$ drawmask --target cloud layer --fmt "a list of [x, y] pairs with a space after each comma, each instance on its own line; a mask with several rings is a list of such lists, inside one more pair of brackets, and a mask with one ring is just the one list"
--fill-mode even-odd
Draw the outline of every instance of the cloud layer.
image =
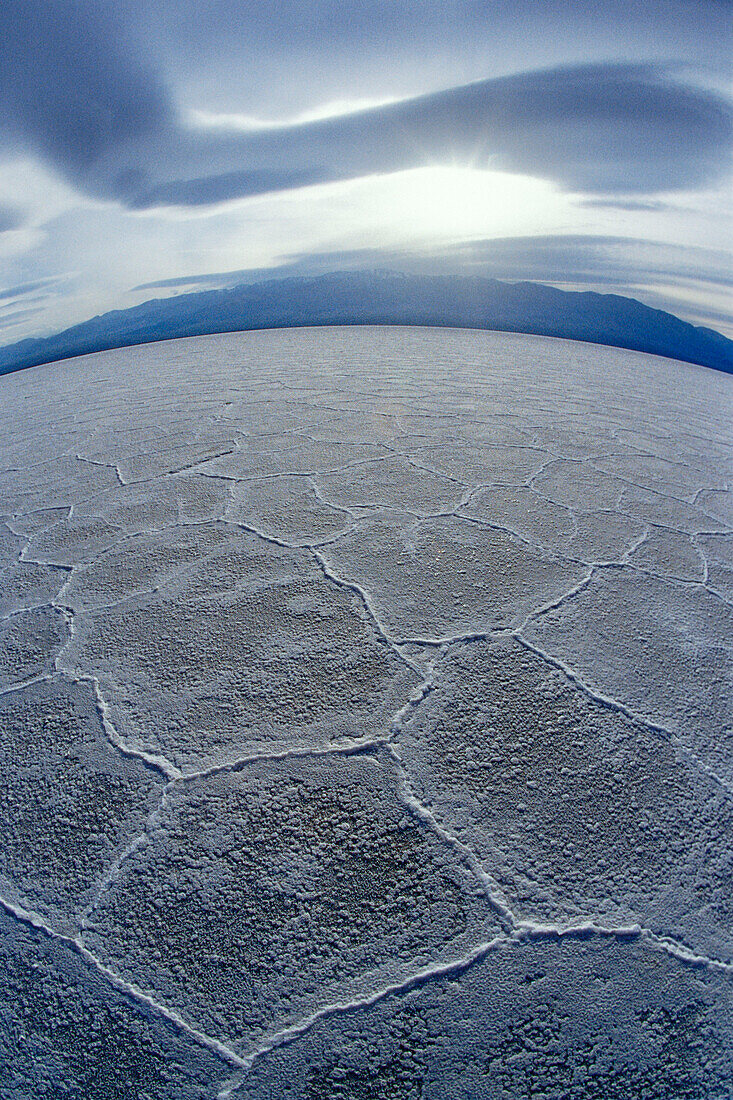
[[155, 73], [137, 59], [132, 44], [126, 44], [124, 31], [114, 19], [110, 8], [90, 0], [5, 0], [0, 18], [4, 59], [0, 71], [0, 113], [6, 133], [19, 143], [26, 143], [74, 178], [81, 179], [85, 170], [102, 155], [124, 142], [171, 123], [173, 112], [167, 95]]
[[[25, 335], [62, 326], [130, 301], [127, 292], [143, 283], [169, 292], [203, 279], [216, 286], [222, 270], [249, 280], [264, 268], [315, 270], [364, 262], [414, 270], [422, 261], [509, 277], [636, 290], [693, 319], [730, 308], [725, 283], [731, 260], [712, 254], [725, 244], [732, 120], [727, 84], [732, 10], [724, 0], [608, 0], [563, 6], [552, 0], [204, 0], [6, 0], [0, 6], [0, 312]], [[42, 312], [17, 312], [39, 302], [38, 291], [15, 298], [14, 287], [64, 278], [44, 294]]]
[[321, 121], [247, 131], [185, 126], [162, 77], [135, 50], [110, 8], [83, 0], [6, 0], [3, 27], [5, 57], [13, 60], [0, 69], [0, 101], [7, 134], [36, 151], [83, 191], [136, 209], [170, 205], [201, 206], [247, 196], [434, 164], [457, 164], [498, 169], [546, 178], [570, 190], [599, 194], [647, 194], [693, 188], [717, 178], [727, 169], [733, 123], [730, 103], [714, 93], [686, 85], [651, 65], [603, 64], [557, 68], [480, 81]]
[[136, 166], [121, 171], [115, 157], [100, 159], [87, 176], [87, 186], [111, 194], [134, 207], [174, 204], [195, 205], [333, 180], [397, 171], [422, 165], [448, 163], [492, 168], [542, 177], [571, 190], [595, 193], [619, 192], [644, 194], [693, 188], [719, 176], [729, 166], [729, 148], [733, 126], [730, 106], [718, 96], [673, 82], [649, 67], [604, 65], [546, 71], [484, 81], [332, 119], [242, 134], [192, 132], [179, 126], [158, 128], [152, 158], [144, 142], [127, 148], [138, 155]]

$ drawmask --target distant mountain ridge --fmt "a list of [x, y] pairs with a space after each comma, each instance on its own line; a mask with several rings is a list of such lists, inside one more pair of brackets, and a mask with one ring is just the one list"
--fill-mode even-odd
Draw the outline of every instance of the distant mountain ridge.
[[153, 300], [126, 310], [109, 312], [49, 337], [24, 340], [0, 349], [0, 374], [78, 355], [159, 340], [232, 331], [287, 327], [377, 324], [480, 328], [568, 338], [656, 354], [733, 373], [733, 341], [710, 329], [697, 327], [666, 312], [649, 307], [634, 299], [612, 294], [560, 290], [544, 284], [527, 282], [509, 283], [481, 276], [400, 274], [380, 271], [342, 271], [329, 274], [283, 278]]

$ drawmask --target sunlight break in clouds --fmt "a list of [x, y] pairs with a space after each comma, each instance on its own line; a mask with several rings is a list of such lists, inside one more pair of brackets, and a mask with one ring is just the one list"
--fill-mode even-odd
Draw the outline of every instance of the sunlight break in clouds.
[[[133, 0], [8, 0], [0, 10], [5, 65], [0, 66], [0, 289], [76, 272], [66, 291], [39, 312], [15, 317], [17, 338], [83, 319], [90, 311], [127, 306], [131, 287], [155, 281], [285, 266], [296, 256], [301, 270], [329, 255], [335, 268], [354, 249], [370, 249], [375, 267], [391, 263], [390, 251], [409, 248], [420, 263], [436, 244], [524, 236], [539, 254], [490, 273], [497, 278], [543, 278], [541, 237], [567, 235], [644, 240], [649, 254], [660, 248], [694, 248], [700, 283], [682, 286], [630, 249], [625, 274], [612, 262], [615, 288], [673, 308], [694, 322], [721, 318], [721, 262], [702, 249], [730, 252], [729, 196], [731, 183], [730, 12], [728, 5], [677, 0], [611, 0], [560, 7], [550, 0], [521, 3], [374, 0], [368, 4], [315, 0], [297, 4], [270, 0], [159, 0], [154, 9]], [[566, 286], [597, 286], [600, 251], [592, 273], [572, 260], [556, 282]]]

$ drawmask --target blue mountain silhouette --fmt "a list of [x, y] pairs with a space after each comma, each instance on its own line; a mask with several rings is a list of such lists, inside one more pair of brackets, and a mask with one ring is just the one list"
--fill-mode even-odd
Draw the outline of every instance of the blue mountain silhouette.
[[167, 339], [221, 332], [271, 328], [331, 325], [382, 324], [479, 328], [536, 334], [593, 342], [661, 355], [733, 373], [733, 341], [708, 328], [697, 327], [665, 312], [620, 295], [565, 291], [533, 282], [510, 283], [483, 277], [455, 275], [426, 275], [360, 270], [301, 277], [283, 278], [153, 300], [126, 310], [109, 312], [49, 337], [30, 339], [0, 349], [0, 373], [107, 349]]

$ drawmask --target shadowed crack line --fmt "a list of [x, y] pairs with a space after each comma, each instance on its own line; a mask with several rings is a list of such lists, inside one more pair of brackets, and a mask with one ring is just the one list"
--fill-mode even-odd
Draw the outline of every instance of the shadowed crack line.
[[79, 682], [88, 682], [93, 685], [97, 708], [104, 730], [109, 740], [123, 755], [141, 760], [164, 775], [168, 780], [181, 778], [182, 772], [161, 754], [148, 752], [142, 749], [133, 748], [119, 735], [109, 715], [109, 706], [102, 694], [99, 681], [96, 676], [86, 675], [81, 675], [75, 678]]
[[[231, 446], [200, 459], [181, 465], [176, 465], [174, 469], [162, 471], [149, 477], [135, 478], [127, 481], [123, 480], [119, 471], [112, 463], [101, 462], [79, 456], [82, 460], [109, 467], [117, 470], [117, 475], [121, 485], [127, 487], [145, 483], [163, 477], [170, 477], [176, 474], [193, 471], [198, 467], [206, 463], [236, 452], [238, 448], [235, 440], [223, 441]], [[123, 461], [129, 462], [135, 459], [155, 457], [160, 454], [164, 454], [166, 449], [162, 449], [130, 455]]]
[[69, 936], [55, 929], [39, 914], [13, 903], [0, 895], [0, 907], [10, 916], [19, 922], [40, 932], [50, 939], [61, 943], [90, 965], [110, 984], [136, 1003], [152, 1011], [179, 1031], [214, 1053], [229, 1064], [242, 1069], [248, 1068], [249, 1063], [229, 1047], [186, 1022], [178, 1013], [157, 1001], [150, 993], [144, 991], [118, 974], [94, 955], [83, 942], [80, 936]]
[[527, 921], [516, 922], [515, 937], [518, 941], [527, 940], [554, 940], [571, 939], [584, 940], [595, 936], [613, 939], [622, 944], [641, 941], [650, 945], [686, 965], [719, 973], [733, 978], [733, 963], [695, 952], [683, 943], [671, 937], [660, 935], [637, 923], [626, 926], [601, 925], [591, 919], [566, 925], [556, 925]]
[[17, 617], [21, 617], [29, 613], [42, 610], [61, 610], [54, 601], [57, 597], [53, 600], [35, 604], [30, 604], [7, 612], [0, 616], [0, 622], [8, 621]]
[[465, 491], [471, 489], [471, 484], [456, 477], [419, 462], [412, 454], [405, 452], [396, 452], [405, 459], [410, 466], [424, 473], [430, 474], [437, 479], [445, 480], [453, 483], [460, 487]]
[[243, 1059], [243, 1072], [223, 1084], [218, 1094], [219, 1100], [229, 1100], [244, 1083], [256, 1060], [276, 1049], [289, 1044], [307, 1033], [318, 1023], [333, 1016], [361, 1010], [374, 1006], [392, 995], [407, 993], [420, 988], [429, 982], [443, 978], [458, 977], [499, 945], [510, 941], [510, 937], [501, 933], [491, 940], [480, 944], [469, 953], [461, 958], [426, 968], [404, 980], [385, 986], [362, 998], [327, 1005], [302, 1020], [275, 1033]]
[[[694, 505], [692, 499], [682, 497], [668, 491], [656, 489], [649, 485], [637, 482], [617, 472], [611, 473], [593, 464], [597, 459], [589, 458], [583, 461], [596, 472], [622, 482], [630, 487], [643, 492], [647, 492], [689, 507]], [[715, 487], [704, 486], [702, 491], [717, 491]], [[699, 509], [701, 513], [709, 518], [716, 518], [713, 516], [708, 516], [703, 509]], [[694, 495], [698, 497], [700, 489]]]
[[242, 529], [258, 537], [266, 542], [284, 549], [296, 551], [302, 550], [315, 552], [317, 548], [328, 546], [340, 541], [343, 537], [356, 531], [355, 525], [343, 529], [321, 539], [289, 541], [267, 532], [247, 521], [230, 519], [225, 519], [220, 522]]
[[[389, 452], [380, 456], [361, 459], [335, 466], [320, 466], [307, 469], [293, 470], [285, 469], [270, 473], [262, 473], [242, 475], [232, 474], [216, 471], [197, 470], [201, 476], [222, 480], [247, 483], [255, 481], [265, 481], [285, 477], [299, 477], [311, 479], [321, 475], [337, 473], [367, 465], [388, 460], [393, 457], [393, 453]], [[209, 459], [205, 461], [212, 461], [215, 459]]]
[[559, 552], [551, 546], [544, 546], [540, 543], [524, 535], [507, 525], [470, 515], [458, 510], [460, 504], [454, 513], [456, 518], [478, 527], [501, 532], [520, 542], [531, 550], [550, 557], [554, 560], [559, 560], [579, 563], [580, 559], [575, 559]]
[[[343, 505], [338, 505], [327, 499], [323, 494], [322, 490], [317, 483], [315, 477], [309, 477], [308, 479], [317, 500], [326, 507], [332, 510], [344, 513], [348, 515], [355, 521], [363, 518], [363, 512], [361, 516], [358, 511], [353, 508]], [[363, 508], [360, 504], [359, 509]]]
[[88, 683], [92, 685], [97, 711], [104, 731], [109, 741], [122, 755], [140, 760], [164, 775], [167, 780], [179, 778], [182, 772], [162, 755], [135, 748], [129, 745], [118, 732], [111, 719], [109, 705], [103, 696], [99, 679], [96, 675], [75, 672], [62, 666], [61, 661], [64, 652], [73, 641], [75, 632], [75, 614], [68, 608], [63, 606], [58, 609], [64, 614], [69, 628], [69, 637], [55, 659], [56, 675], [74, 683]]
[[733, 798], [733, 785], [707, 765], [682, 741], [680, 737], [667, 727], [640, 716], [620, 701], [590, 687], [577, 672], [564, 662], [548, 653], [527, 639], [518, 631], [512, 631], [511, 635], [526, 649], [545, 662], [559, 670], [589, 698], [598, 704], [623, 715], [630, 720], [658, 735], [671, 744], [698, 769], [714, 782], [729, 798]]
[[34, 565], [41, 567], [64, 569], [70, 571], [92, 564], [106, 551], [112, 549], [118, 544], [131, 536], [125, 534], [124, 529], [117, 527], [120, 532], [120, 537], [112, 540], [110, 543], [104, 546], [97, 552], [97, 556], [71, 565], [68, 562], [62, 563], [48, 559], [44, 559], [31, 558], [26, 556], [26, 551], [30, 546], [33, 539], [29, 540], [28, 546], [22, 551], [19, 559], [22, 563]]
[[499, 639], [513, 633], [512, 627], [496, 627], [483, 630], [461, 632], [454, 635], [420, 636], [407, 636], [394, 639], [394, 644], [398, 646], [406, 646], [410, 645], [434, 649], [439, 649], [456, 644]]
[[[170, 578], [166, 578], [166, 580], [149, 588], [136, 589], [128, 594], [115, 600], [100, 604], [91, 602], [80, 607], [76, 607], [72, 604], [61, 602], [57, 596], [53, 605], [74, 615], [92, 614], [107, 610], [112, 610], [138, 598], [157, 594]], [[64, 647], [64, 651], [69, 644], [68, 640]], [[60, 596], [64, 595], [62, 588]]]
[[[60, 596], [76, 574], [85, 572], [94, 565], [104, 561], [109, 552], [116, 551], [129, 542], [173, 530], [213, 526], [219, 524], [233, 524], [221, 516], [206, 519], [178, 520], [155, 527], [149, 527], [139, 531], [123, 532], [121, 536], [98, 550], [95, 556], [75, 563], [74, 565], [60, 564], [54, 562], [38, 561], [25, 558], [20, 560], [41, 566], [62, 569], [69, 572], [69, 576], [59, 591]], [[179, 566], [173, 566], [174, 570], [192, 568], [196, 563], [187, 562]], [[196, 560], [200, 562], [208, 560], [216, 551], [209, 551]], [[117, 601], [112, 601], [109, 606], [113, 606]]]
[[707, 589], [709, 577], [709, 563], [708, 556], [704, 549], [698, 543], [698, 535], [691, 536], [691, 541], [698, 553], [703, 563], [703, 575], [702, 584]]
[[442, 843], [456, 854], [461, 862], [468, 866], [486, 898], [504, 933], [510, 932], [515, 926], [515, 918], [503, 897], [497, 883], [485, 872], [480, 862], [469, 846], [465, 844], [438, 822], [432, 812], [416, 795], [410, 783], [407, 771], [399, 751], [393, 744], [389, 744], [386, 749], [397, 766], [402, 777], [399, 794], [404, 804], [412, 816], [439, 838]]
[[22, 681], [18, 681], [10, 685], [0, 689], [0, 697], [6, 696], [33, 686], [37, 684], [51, 682], [56, 680], [57, 675], [53, 673], [45, 673]]
[[576, 584], [556, 598], [530, 612], [523, 621], [520, 627], [499, 626], [478, 630], [461, 632], [451, 635], [397, 637], [393, 641], [395, 645], [413, 645], [438, 648], [455, 644], [498, 639], [503, 637], [514, 636], [528, 624], [534, 617], [555, 609], [580, 592], [591, 580], [598, 566], [593, 566], [585, 576]]
[[[49, 504], [23, 512], [13, 512], [11, 519], [19, 520], [26, 515], [33, 515], [46, 511], [51, 511], [61, 509], [68, 509], [67, 517], [61, 517], [52, 524], [41, 530], [47, 531], [63, 522], [72, 518], [74, 512], [80, 505], [87, 504], [109, 493], [115, 488], [119, 490], [120, 486], [112, 487], [107, 486], [85, 497], [80, 497], [72, 503], [63, 503]], [[189, 467], [178, 468], [135, 480], [134, 482], [124, 483], [124, 488], [134, 488], [150, 484], [167, 479], [174, 479], [180, 474], [185, 474], [193, 471], [197, 477], [222, 477], [197, 470], [196, 467], [214, 459], [208, 458], [201, 462]], [[13, 530], [14, 534], [28, 538], [29, 543], [35, 535], [27, 536], [20, 532]], [[230, 478], [221, 478], [225, 480], [233, 480]]]
[[223, 1084], [218, 1094], [218, 1100], [229, 1100], [244, 1084], [255, 1062], [270, 1053], [299, 1039], [319, 1023], [333, 1016], [362, 1011], [391, 997], [413, 992], [435, 981], [458, 978], [497, 949], [533, 941], [561, 941], [565, 939], [584, 941], [591, 938], [609, 939], [623, 946], [638, 941], [673, 958], [680, 964], [733, 976], [733, 965], [695, 953], [670, 938], [659, 936], [638, 924], [626, 926], [603, 926], [589, 920], [566, 926], [541, 925], [530, 922], [513, 922], [512, 929], [477, 945], [469, 952], [457, 959], [427, 967], [406, 979], [383, 987], [364, 997], [325, 1006], [302, 1020], [275, 1033], [243, 1059], [242, 1070]]
[[92, 459], [77, 453], [75, 456], [77, 460], [98, 466], [113, 469], [115, 473], [120, 486], [124, 486], [127, 484], [123, 479], [118, 464]]
[[[730, 607], [732, 602], [702, 580], [696, 580], [671, 573], [660, 573], [648, 568], [637, 566], [633, 563], [628, 563], [627, 567], [637, 573], [645, 576], [652, 577], [663, 584], [670, 583], [691, 589], [695, 589], [705, 592], [714, 599]], [[602, 566], [616, 563], [595, 563]]]
[[378, 636], [398, 657], [401, 662], [406, 665], [422, 679], [421, 672], [398, 647], [397, 642], [389, 636], [382, 624], [373, 605], [371, 597], [367, 590], [355, 582], [344, 579], [337, 574], [319, 551], [313, 548], [313, 556], [320, 567], [325, 577], [339, 587], [352, 592], [358, 596], [365, 608]]
[[151, 831], [159, 822], [168, 800], [168, 793], [177, 780], [171, 779], [163, 788], [158, 804], [150, 813], [140, 833], [136, 834], [119, 854], [101, 877], [93, 896], [79, 918], [79, 924], [80, 936], [93, 925], [92, 917], [109, 888], [120, 878], [123, 864], [145, 843]]
[[[526, 628], [531, 621], [554, 610], [558, 609], [585, 589], [594, 577], [598, 566], [592, 566], [584, 577], [574, 585], [559, 596], [532, 610], [526, 617], [519, 627], [512, 629], [512, 633], [517, 634]], [[614, 568], [615, 563], [604, 563]]]
[[277, 751], [256, 752], [192, 772], [183, 772], [173, 781], [179, 785], [186, 784], [228, 773], [237, 772], [259, 763], [316, 757], [342, 756], [344, 757], [374, 755], [389, 742], [387, 737], [381, 738], [366, 738], [346, 743], [336, 743], [326, 746], [305, 746]]

